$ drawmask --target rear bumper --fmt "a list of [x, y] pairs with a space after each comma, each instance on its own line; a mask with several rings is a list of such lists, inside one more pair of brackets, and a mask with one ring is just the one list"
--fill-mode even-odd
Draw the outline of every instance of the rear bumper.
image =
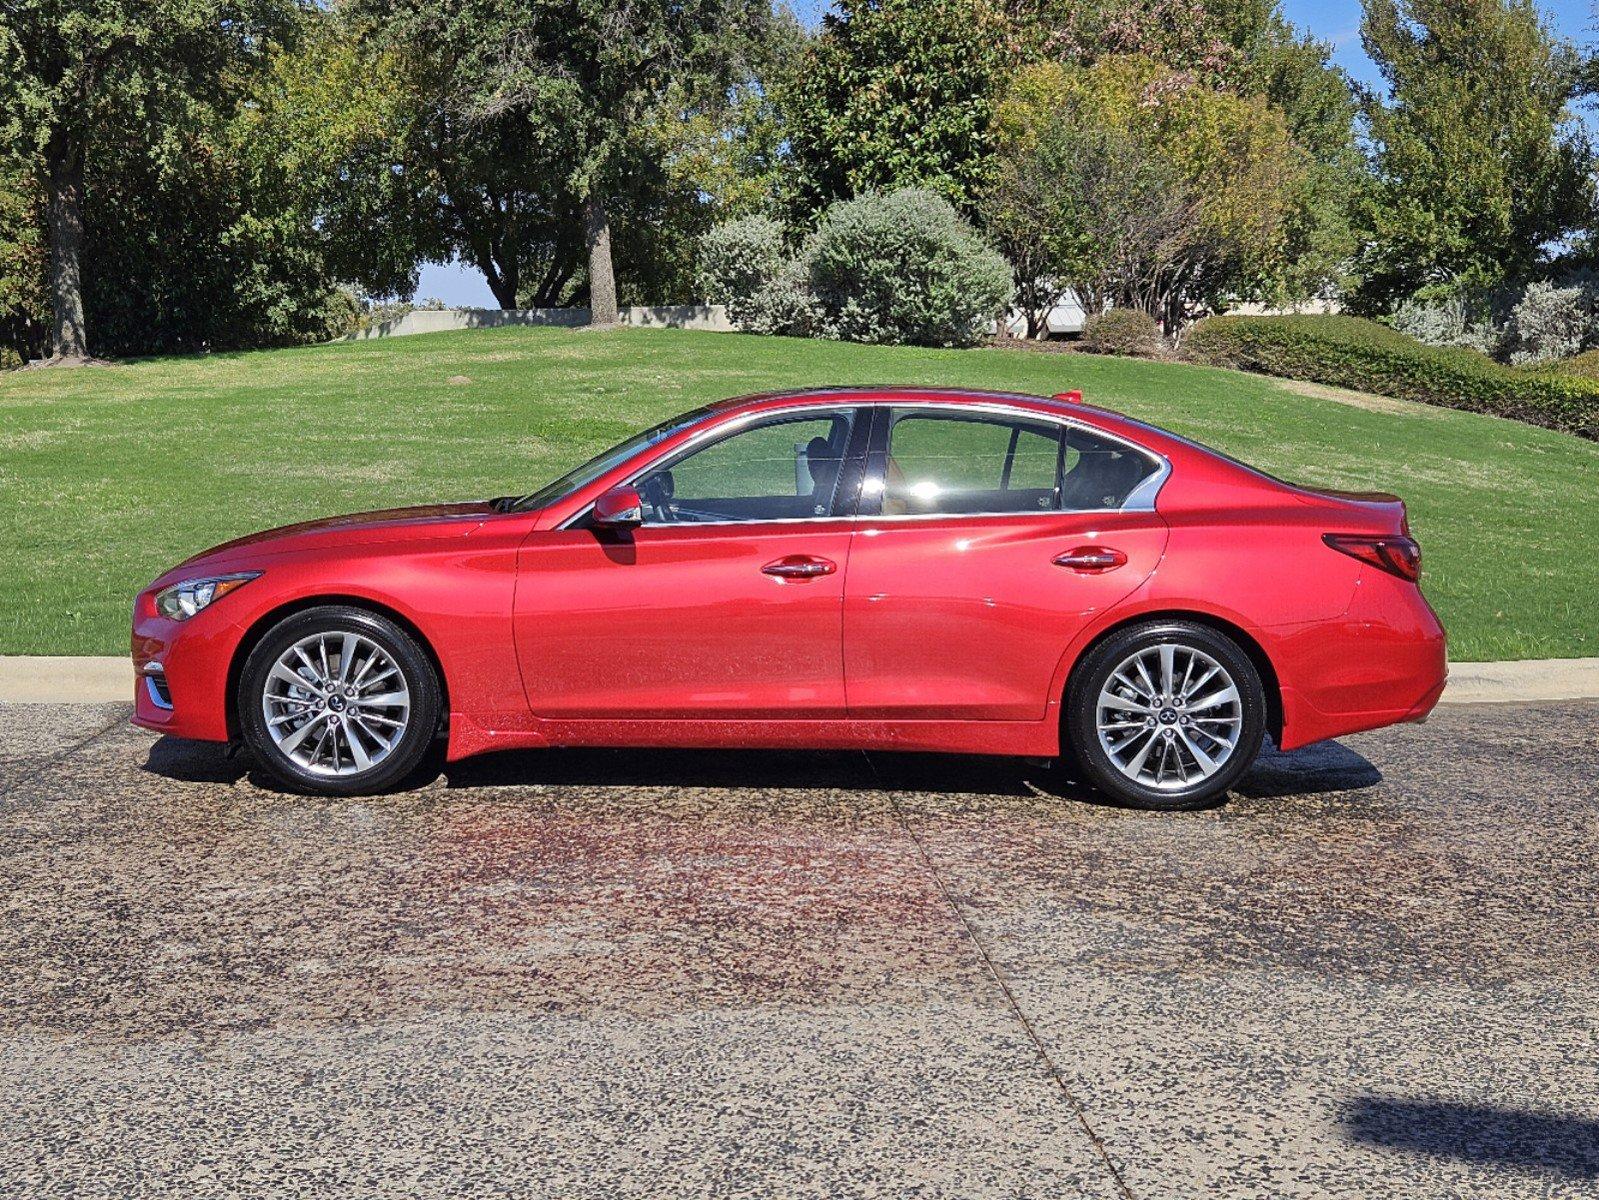
[[1283, 749], [1292, 749], [1321, 740], [1400, 723], [1424, 720], [1439, 701], [1447, 678], [1446, 636], [1440, 622], [1417, 587], [1373, 568], [1365, 568], [1357, 585], [1356, 597], [1344, 619], [1331, 629], [1325, 627], [1296, 650], [1293, 670], [1283, 672]]

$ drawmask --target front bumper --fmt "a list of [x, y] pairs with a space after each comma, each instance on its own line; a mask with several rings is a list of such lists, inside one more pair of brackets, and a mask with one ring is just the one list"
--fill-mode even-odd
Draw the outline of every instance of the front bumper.
[[148, 591], [136, 600], [131, 643], [132, 658], [136, 675], [133, 724], [176, 737], [218, 742], [231, 740], [227, 717], [227, 696], [229, 669], [244, 629], [228, 620], [226, 612], [208, 608], [182, 623], [155, 614]]

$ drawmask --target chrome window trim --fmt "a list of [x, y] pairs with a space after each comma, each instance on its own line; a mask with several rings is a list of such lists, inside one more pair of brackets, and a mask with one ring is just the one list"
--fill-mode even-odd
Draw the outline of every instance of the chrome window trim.
[[[860, 515], [691, 522], [676, 524], [644, 524], [638, 528], [714, 528], [730, 526], [914, 521], [979, 518], [1089, 515], [1155, 511], [1156, 498], [1172, 471], [1170, 459], [1125, 437], [1068, 415], [990, 401], [942, 403], [880, 399], [864, 399], [853, 402], [829, 402], [749, 413], [690, 436], [669, 458], [673, 461], [714, 435], [731, 435], [760, 418], [849, 409], [893, 408], [986, 413], [1052, 421], [1105, 439], [1138, 454], [1155, 464], [1156, 470], [1137, 485], [1120, 507], [1095, 509], [1061, 509], [960, 513], [900, 514], [866, 517]], [[588, 515], [594, 504], [592, 500], [555, 529], [568, 530]], [[658, 465], [654, 461], [618, 486], [633, 486]]]

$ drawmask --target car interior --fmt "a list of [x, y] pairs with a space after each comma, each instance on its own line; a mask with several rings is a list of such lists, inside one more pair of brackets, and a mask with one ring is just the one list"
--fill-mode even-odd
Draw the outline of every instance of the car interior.
[[829, 514], [853, 423], [853, 413], [838, 413], [767, 424], [726, 438], [647, 475], [637, 485], [645, 503], [647, 524], [805, 519]]
[[1060, 510], [1083, 511], [1118, 508], [1155, 466], [1147, 457], [1089, 433], [1050, 422], [897, 410], [892, 420], [888, 447], [883, 457], [882, 515], [905, 515], [1011, 513]]

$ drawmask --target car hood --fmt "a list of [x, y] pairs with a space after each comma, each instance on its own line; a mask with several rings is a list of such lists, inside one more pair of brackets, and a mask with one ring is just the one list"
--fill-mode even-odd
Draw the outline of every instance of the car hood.
[[494, 511], [489, 501], [468, 502], [404, 507], [329, 517], [297, 523], [245, 536], [205, 550], [180, 564], [185, 567], [201, 562], [251, 555], [270, 554], [347, 545], [362, 545], [391, 541], [411, 541], [464, 535], [476, 528]]

